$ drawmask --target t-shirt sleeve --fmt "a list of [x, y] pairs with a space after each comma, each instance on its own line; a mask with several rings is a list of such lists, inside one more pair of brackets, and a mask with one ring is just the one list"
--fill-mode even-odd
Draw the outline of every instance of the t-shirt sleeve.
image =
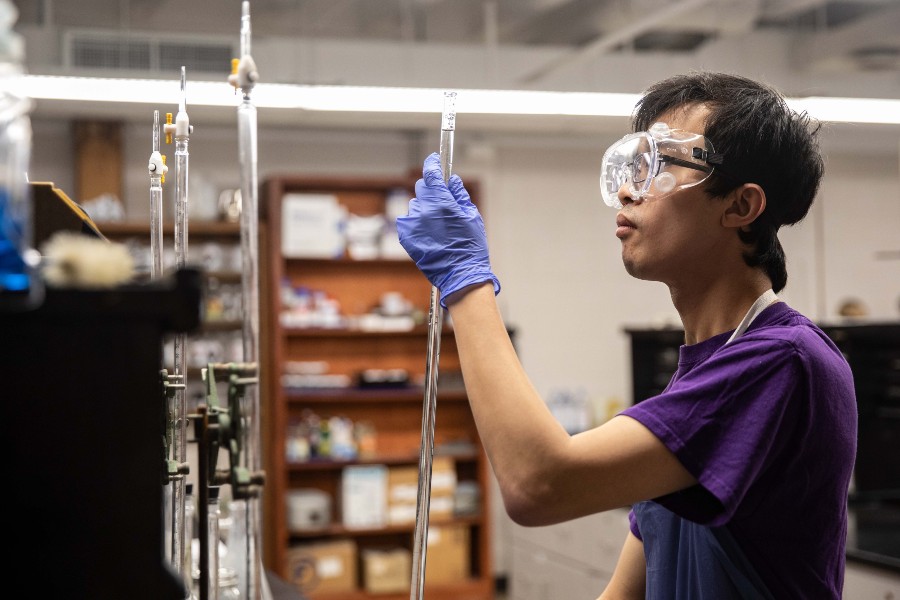
[[749, 488], [791, 433], [798, 408], [789, 401], [798, 385], [803, 385], [802, 365], [792, 344], [783, 340], [760, 339], [747, 336], [721, 348], [704, 361], [671, 382], [666, 391], [626, 409], [621, 413], [640, 422], [662, 441], [699, 483], [717, 502], [698, 502], [697, 489], [656, 499], [672, 511], [694, 521], [711, 525], [721, 525], [727, 523]]
[[637, 539], [643, 541], [638, 522], [633, 509], [630, 510], [628, 515], [630, 531]]

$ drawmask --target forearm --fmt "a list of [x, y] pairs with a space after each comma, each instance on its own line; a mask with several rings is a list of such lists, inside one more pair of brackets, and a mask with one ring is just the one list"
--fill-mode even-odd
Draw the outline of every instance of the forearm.
[[545, 488], [554, 485], [549, 475], [559, 470], [558, 452], [569, 442], [569, 436], [552, 415], [532, 384], [519, 361], [496, 303], [491, 283], [486, 283], [466, 289], [460, 297], [454, 298], [448, 303], [468, 396], [482, 441], [498, 480], [508, 512], [515, 519], [520, 511], [530, 511], [529, 503], [546, 493]]
[[611, 580], [607, 587], [597, 600], [638, 600], [645, 598], [646, 584], [646, 563], [644, 555], [643, 543], [629, 531]]

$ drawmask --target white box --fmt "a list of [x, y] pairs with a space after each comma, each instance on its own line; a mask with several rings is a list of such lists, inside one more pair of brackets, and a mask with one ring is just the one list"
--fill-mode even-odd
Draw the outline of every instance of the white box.
[[345, 527], [352, 528], [372, 528], [383, 527], [387, 522], [387, 492], [388, 468], [384, 465], [356, 465], [343, 468], [342, 474], [341, 490], [342, 498], [342, 520]]
[[339, 258], [345, 253], [345, 224], [347, 216], [346, 208], [339, 204], [337, 197], [331, 194], [290, 193], [284, 195], [282, 203], [282, 254], [286, 257], [321, 258]]
[[327, 528], [331, 521], [331, 497], [325, 492], [317, 489], [305, 488], [289, 490], [286, 495], [287, 513], [288, 526], [295, 531], [315, 531]]

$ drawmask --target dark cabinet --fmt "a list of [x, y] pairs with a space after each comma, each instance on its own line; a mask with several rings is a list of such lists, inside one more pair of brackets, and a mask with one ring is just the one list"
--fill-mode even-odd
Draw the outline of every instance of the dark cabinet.
[[10, 522], [4, 534], [11, 551], [7, 573], [32, 590], [28, 595], [57, 598], [117, 598], [156, 600], [185, 598], [184, 585], [168, 565], [164, 552], [163, 496], [165, 471], [162, 437], [166, 416], [159, 377], [163, 336], [195, 329], [200, 322], [200, 273], [182, 269], [172, 277], [150, 284], [91, 290], [49, 288], [41, 306], [33, 311], [0, 314], [3, 344], [0, 348], [0, 375], [3, 381], [4, 418], [1, 430], [8, 460], [6, 505]]
[[900, 446], [900, 324], [859, 324], [827, 326], [822, 327], [843, 352], [853, 370], [859, 414], [859, 431], [855, 480], [856, 493], [894, 496], [900, 499], [900, 455], [897, 451]]

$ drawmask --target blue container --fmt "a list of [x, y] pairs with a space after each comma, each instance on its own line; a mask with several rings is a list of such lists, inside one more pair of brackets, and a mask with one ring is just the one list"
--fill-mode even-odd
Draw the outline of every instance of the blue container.
[[0, 310], [32, 309], [39, 301], [39, 286], [33, 266], [32, 234], [32, 204], [27, 176], [31, 150], [30, 100], [13, 94], [10, 87], [15, 75], [0, 75]]

